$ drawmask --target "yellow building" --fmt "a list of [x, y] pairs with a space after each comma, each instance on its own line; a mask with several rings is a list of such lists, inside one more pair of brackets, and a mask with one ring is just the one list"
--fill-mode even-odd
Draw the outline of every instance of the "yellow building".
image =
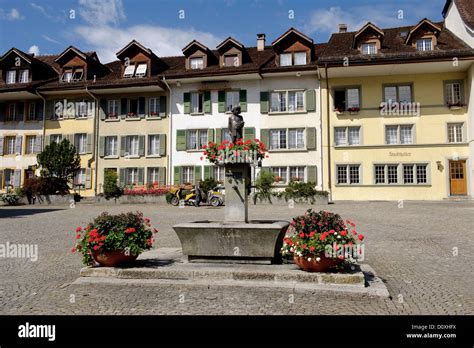
[[325, 189], [330, 190], [332, 200], [437, 200], [454, 197], [468, 197], [469, 174], [468, 113], [466, 105], [469, 100], [470, 79], [468, 72], [474, 61], [474, 51], [439, 24], [425, 19], [415, 26], [386, 29], [381, 29], [370, 23], [357, 32], [346, 32], [343, 27], [339, 33], [333, 34], [319, 62], [321, 75], [323, 124], [323, 153], [327, 159], [324, 174]]

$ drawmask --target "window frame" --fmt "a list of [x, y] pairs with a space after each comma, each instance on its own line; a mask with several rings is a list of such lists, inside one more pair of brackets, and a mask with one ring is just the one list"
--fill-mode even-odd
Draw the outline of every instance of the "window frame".
[[[346, 186], [361, 185], [362, 183], [362, 165], [359, 163], [336, 163], [335, 172], [335, 181], [337, 186]], [[357, 167], [358, 172], [357, 177], [358, 175], [358, 181], [356, 182], [352, 182], [351, 173], [351, 168], [354, 168], [352, 167]], [[345, 170], [345, 182], [340, 182], [339, 179], [340, 179], [339, 174], [339, 168], [344, 168]]]
[[[307, 113], [306, 102], [306, 89], [281, 89], [273, 90], [269, 91], [269, 107], [268, 114], [290, 114]], [[295, 103], [297, 104], [297, 98], [296, 93], [302, 92], [303, 96], [303, 110], [299, 111], [290, 111], [289, 93], [295, 93]], [[279, 107], [278, 111], [273, 111], [273, 104], [272, 99], [273, 101], [272, 95], [277, 92], [280, 96], [284, 92], [285, 104], [285, 110], [281, 112], [281, 99], [279, 102]]]
[[[464, 122], [447, 122], [446, 126], [447, 134], [447, 143], [451, 144], [455, 144], [464, 143], [465, 141], [465, 132], [464, 128], [465, 124]], [[461, 137], [460, 141], [457, 141], [457, 134], [455, 128], [453, 132], [453, 133], [455, 140], [455, 141], [451, 141], [450, 140], [450, 126], [456, 126], [456, 125], [460, 126], [461, 136]]]
[[[158, 97], [149, 97], [148, 100], [148, 117], [150, 118], [159, 117], [160, 109], [160, 98]], [[152, 112], [152, 101], [154, 101], [154, 109]]]
[[[341, 86], [333, 87], [332, 90], [332, 97], [333, 111], [345, 113], [343, 112], [350, 112], [349, 109], [359, 109], [352, 112], [359, 112], [362, 108], [362, 100], [361, 89], [362, 89], [360, 85], [350, 85], [348, 86]], [[336, 106], [336, 93], [334, 92], [341, 92], [339, 91], [344, 91], [345, 98], [344, 103], [344, 110], [340, 111], [339, 110]], [[349, 100], [348, 91], [350, 90], [357, 90], [358, 92], [358, 106], [355, 106], [349, 107]]]
[[[125, 151], [127, 155], [126, 154], [127, 157], [136, 158], [140, 157], [140, 135], [128, 135], [126, 136], [125, 147]], [[135, 141], [136, 143], [136, 153], [132, 153], [131, 149], [134, 149], [135, 145]]]
[[[373, 163], [373, 184], [377, 186], [383, 186], [381, 185], [390, 186], [431, 186], [430, 168], [430, 164], [426, 162], [398, 162], [396, 163]], [[389, 183], [389, 176], [388, 167], [390, 166], [396, 166], [397, 174], [397, 183]], [[404, 168], [407, 166], [413, 166], [413, 172], [412, 170], [413, 179], [413, 183], [405, 183], [405, 175]], [[377, 183], [376, 172], [376, 167], [384, 166], [384, 182]], [[418, 173], [418, 167], [425, 167], [425, 175], [426, 177], [425, 182], [419, 182]]]
[[[357, 146], [362, 145], [361, 136], [361, 132], [362, 126], [334, 126], [334, 130], [333, 133], [334, 137], [334, 141], [333, 142], [335, 147], [353, 146]], [[358, 129], [359, 137], [358, 135], [359, 142], [356, 144], [351, 144], [349, 134], [350, 136], [350, 130], [354, 130], [352, 129]], [[336, 139], [337, 139], [336, 134], [336, 130], [338, 129], [344, 129], [344, 133], [345, 135], [343, 144], [337, 144]]]
[[[275, 180], [275, 184], [278, 185], [287, 185], [289, 181], [288, 172], [289, 174], [288, 166], [272, 166], [271, 165], [270, 170], [275, 176], [276, 179], [276, 177], [280, 177], [284, 180], [276, 181]], [[285, 173], [283, 178], [282, 174], [283, 171], [283, 169]], [[275, 172], [275, 170], [278, 170], [278, 176]]]
[[[447, 106], [451, 105], [460, 104], [460, 106], [463, 106], [465, 102], [465, 98], [464, 93], [465, 95], [464, 88], [464, 80], [444, 80], [443, 83], [444, 102]], [[448, 101], [448, 99], [447, 86], [457, 84], [455, 83], [459, 84], [459, 89], [460, 99], [457, 103]]]
[[[236, 106], [240, 106], [240, 90], [226, 90], [225, 93], [225, 99], [226, 113], [230, 113], [232, 112], [232, 108]], [[229, 109], [229, 100], [228, 95], [231, 93], [237, 96], [237, 104], [232, 106], [233, 107]]]
[[[193, 57], [190, 57], [189, 60], [189, 69], [192, 70], [200, 70], [204, 69], [204, 56], [197, 56]], [[202, 63], [195, 67], [193, 67], [193, 62], [197, 61], [198, 60], [202, 61], [200, 62]]]
[[[19, 70], [18, 79], [18, 83], [26, 83], [30, 82], [30, 70], [28, 69], [21, 69]], [[26, 71], [26, 81], [23, 81], [23, 73], [25, 73]]]
[[[384, 127], [384, 131], [385, 145], [390, 145], [394, 146], [399, 145], [411, 145], [416, 144], [415, 132], [415, 124], [385, 124]], [[411, 131], [411, 142], [409, 143], [403, 143], [402, 141], [402, 137], [401, 130], [402, 132], [402, 127], [410, 127]], [[389, 127], [396, 127], [396, 143], [388, 143], [387, 132], [387, 128]]]
[[[104, 157], [111, 158], [118, 158], [118, 153], [119, 141], [118, 136], [106, 136], [105, 139], [104, 153]], [[114, 153], [110, 153], [107, 151], [111, 148], [109, 148], [109, 143], [108, 141], [112, 139], [115, 139], [115, 144], [113, 148], [114, 149]]]
[[[424, 37], [426, 38], [417, 38], [415, 41], [415, 47], [416, 51], [421, 52], [426, 52], [433, 51], [433, 38], [429, 37], [430, 38]], [[422, 49], [419, 49], [419, 42], [423, 42], [422, 47]], [[426, 42], [430, 41], [429, 47], [431, 48], [427, 49], [427, 47]]]
[[[181, 166], [180, 180], [181, 184], [185, 184], [188, 183], [193, 184], [195, 179], [194, 177], [195, 173], [194, 166]], [[193, 179], [191, 180], [184, 180], [185, 178], [186, 175], [186, 179]], [[184, 173], [188, 171], [189, 169], [189, 173]]]
[[[203, 146], [207, 146], [208, 142], [208, 129], [198, 128], [194, 129], [190, 129], [186, 130], [186, 151], [201, 151], [203, 150]], [[195, 148], [190, 148], [189, 143], [189, 135], [193, 132], [195, 132], [196, 140], [196, 144]], [[205, 131], [206, 137], [206, 142], [203, 144], [201, 144], [201, 133], [204, 133]]]
[[[5, 82], [7, 84], [13, 84], [17, 83], [17, 69], [10, 69], [8, 70], [7, 70]], [[12, 75], [13, 75], [13, 80], [9, 77]]]
[[[364, 55], [375, 55], [378, 53], [377, 44], [376, 42], [365, 42], [361, 44], [361, 50], [360, 52]], [[369, 48], [367, 51], [367, 53], [363, 51], [365, 47], [374, 47], [373, 54]]]
[[[111, 99], [107, 100], [107, 113], [106, 118], [109, 119], [118, 119], [119, 115], [119, 99]], [[111, 107], [112, 105], [112, 109], [116, 111], [115, 112], [111, 112]]]
[[[193, 92], [189, 92], [190, 94], [190, 115], [203, 115], [204, 113], [204, 92], [194, 91]], [[194, 105], [193, 96], [196, 95], [198, 96], [197, 102], [198, 104], [198, 110], [200, 105], [200, 111], [199, 109], [196, 113], [194, 110]]]
[[[148, 134], [147, 137], [147, 156], [150, 157], [160, 157], [160, 139], [161, 135], [159, 134]], [[156, 153], [151, 153], [150, 150], [153, 150], [151, 149], [157, 150]], [[155, 139], [153, 143], [153, 147], [152, 144], [152, 139]]]
[[400, 87], [405, 87], [409, 86], [410, 88], [410, 102], [408, 103], [414, 103], [414, 84], [411, 82], [405, 83], [401, 82], [403, 83], [397, 83], [383, 84], [382, 87], [383, 96], [382, 96], [384, 104], [389, 102], [386, 99], [386, 93], [385, 88], [390, 87], [395, 87], [396, 89], [396, 100], [391, 100], [392, 104], [396, 102], [402, 105], [407, 104], [405, 103], [401, 103], [400, 100]]

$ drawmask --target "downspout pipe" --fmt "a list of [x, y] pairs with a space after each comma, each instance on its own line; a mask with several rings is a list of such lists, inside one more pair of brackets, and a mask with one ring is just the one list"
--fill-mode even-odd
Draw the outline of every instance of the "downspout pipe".
[[91, 168], [92, 162], [95, 162], [94, 185], [94, 195], [97, 195], [97, 190], [98, 182], [97, 184], [98, 172], [98, 163], [97, 158], [98, 160], [97, 152], [99, 131], [98, 112], [99, 105], [98, 98], [94, 94], [90, 92], [86, 85], [85, 91], [88, 95], [94, 99], [95, 106], [94, 109], [94, 126], [93, 147], [92, 158], [88, 162], [88, 167]]
[[326, 62], [325, 66], [325, 70], [326, 92], [326, 101], [327, 123], [327, 137], [328, 159], [328, 197], [328, 202], [332, 204], [332, 175], [331, 144], [331, 133], [330, 110], [330, 100], [329, 95], [330, 91], [328, 73], [328, 67]]
[[324, 160], [323, 151], [323, 138], [322, 140], [323, 132], [323, 119], [322, 100], [323, 100], [321, 84], [321, 71], [318, 66], [317, 72], [318, 76], [318, 80], [319, 98], [320, 99], [319, 104], [320, 105], [319, 110], [319, 115], [320, 123], [319, 125], [321, 137], [320, 160], [321, 186], [321, 188], [324, 192], [325, 185], [324, 178], [324, 174], [323, 165], [324, 167], [323, 158]]
[[42, 99], [43, 103], [43, 114], [42, 137], [43, 141], [42, 148], [43, 150], [45, 146], [45, 123], [46, 117], [45, 113], [46, 109], [46, 99], [41, 93], [36, 90], [35, 89], [35, 94]]
[[172, 129], [172, 91], [170, 86], [166, 80], [166, 76], [163, 76], [162, 80], [163, 82], [166, 86], [169, 92], [168, 103], [169, 126], [168, 139], [168, 157], [167, 155], [168, 162], [167, 160], [168, 166], [167, 181], [171, 186], [172, 182], [171, 180], [172, 172], [172, 145], [173, 137], [172, 139], [173, 134]]

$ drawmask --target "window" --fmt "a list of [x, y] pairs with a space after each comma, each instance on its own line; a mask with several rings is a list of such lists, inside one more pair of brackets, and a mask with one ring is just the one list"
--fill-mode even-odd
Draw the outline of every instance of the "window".
[[185, 133], [187, 133], [187, 150], [198, 150], [203, 148], [203, 146], [207, 145], [208, 141], [208, 133], [207, 129], [203, 129], [199, 130], [189, 130]]
[[[4, 171], [5, 183], [4, 181], [5, 187], [13, 186], [14, 188], [15, 184], [15, 170], [11, 169], [5, 169]], [[1, 181], [0, 183], [1, 185]]]
[[26, 144], [25, 153], [28, 154], [33, 154], [35, 153], [37, 138], [36, 136], [26, 136]]
[[222, 139], [220, 140], [224, 141], [227, 141], [232, 142], [232, 139], [229, 129], [225, 128], [226, 129], [222, 129]]
[[304, 97], [304, 91], [302, 90], [300, 91], [277, 91], [271, 92], [270, 97], [270, 111], [275, 113], [280, 112], [305, 112]]
[[412, 165], [403, 165], [403, 180], [404, 184], [413, 184], [414, 182], [414, 166]]
[[62, 140], [62, 135], [60, 134], [54, 134], [50, 135], [50, 144], [55, 143], [59, 144]]
[[85, 154], [87, 151], [87, 134], [83, 133], [84, 134], [76, 134], [75, 137], [75, 145], [76, 149], [79, 154]]
[[82, 80], [83, 76], [83, 69], [74, 69], [71, 80], [74, 81], [78, 81]]
[[270, 149], [286, 149], [287, 147], [287, 133], [286, 129], [282, 129], [284, 130], [270, 130]]
[[194, 167], [190, 166], [188, 167], [182, 167], [181, 174], [181, 183], [186, 184], [195, 182], [194, 181]]
[[75, 176], [74, 179], [74, 185], [81, 185], [85, 186], [86, 182], [86, 169], [84, 168], [82, 168], [77, 171]]
[[125, 185], [138, 185], [139, 181], [139, 179], [138, 168], [126, 168], [125, 171], [125, 181], [124, 179]]
[[305, 147], [304, 140], [304, 129], [292, 129], [288, 130], [288, 148], [291, 149], [302, 149]]
[[139, 108], [139, 100], [137, 99], [131, 99], [127, 102], [129, 102], [129, 111], [127, 114], [127, 118], [136, 118], [138, 114]]
[[131, 136], [127, 136], [126, 139], [126, 155], [131, 156], [139, 156], [139, 137], [138, 135], [135, 135]]
[[385, 182], [385, 165], [375, 165], [375, 183], [378, 184], [384, 184]]
[[304, 111], [304, 92], [302, 91], [289, 91], [288, 94], [288, 108], [289, 112], [300, 112]]
[[146, 74], [147, 68], [147, 64], [145, 63], [146, 64], [141, 63], [143, 64], [138, 64], [138, 66], [136, 70], [135, 75], [137, 77], [144, 77]]
[[203, 69], [204, 67], [204, 58], [202, 57], [196, 57], [194, 58], [190, 58], [190, 68], [194, 70], [195, 69]]
[[387, 170], [388, 184], [397, 184], [398, 182], [398, 165], [387, 165]]
[[416, 40], [416, 50], [419, 51], [431, 51], [432, 49], [432, 39], [430, 38], [423, 38], [425, 39], [420, 39]]
[[29, 70], [27, 69], [22, 69], [24, 70], [20, 70], [20, 83], [25, 83], [29, 82]]
[[297, 166], [299, 167], [289, 167], [290, 177], [290, 181], [297, 181], [304, 182], [305, 178], [305, 170], [304, 172], [305, 167], [301, 166]]
[[159, 115], [160, 106], [159, 102], [159, 98], [149, 98], [149, 114], [151, 117], [155, 117]]
[[108, 100], [107, 113], [107, 118], [111, 119], [115, 119], [118, 117], [118, 113], [119, 101], [117, 100]]
[[392, 103], [396, 102], [401, 103], [411, 103], [412, 101], [412, 86], [410, 85], [398, 85], [396, 86], [385, 86], [384, 89], [385, 102], [388, 103], [392, 102]]
[[118, 137], [116, 136], [109, 136], [105, 138], [105, 156], [118, 156]]
[[191, 113], [194, 114], [203, 113], [203, 93], [193, 92], [195, 93], [191, 93]]
[[336, 168], [337, 184], [359, 184], [360, 182], [360, 165], [337, 165]]
[[224, 167], [220, 166], [213, 166], [212, 169], [212, 176], [215, 180], [219, 182], [223, 182], [224, 180], [224, 171], [225, 173]]
[[335, 144], [336, 146], [347, 145], [359, 145], [360, 143], [360, 127], [335, 127]]
[[36, 120], [36, 103], [29, 103], [29, 107], [27, 116], [27, 120], [29, 121]]
[[272, 167], [271, 169], [273, 173], [275, 176], [275, 182], [282, 184], [288, 183], [287, 182], [287, 167]]
[[360, 92], [359, 88], [343, 88], [341, 89], [334, 89], [334, 109], [338, 111], [343, 112], [347, 110], [352, 111], [358, 112], [360, 108]]
[[361, 50], [362, 54], [367, 55], [372, 55], [377, 53], [377, 48], [376, 43], [366, 43], [361, 45]]
[[[428, 164], [378, 164], [374, 166], [375, 174], [375, 184], [428, 184]], [[399, 168], [401, 171], [401, 178], [399, 178]]]
[[6, 83], [8, 84], [12, 84], [16, 83], [16, 70], [8, 70], [7, 72], [6, 79]]
[[239, 91], [227, 91], [226, 94], [226, 110], [228, 111], [232, 111], [233, 108], [239, 105], [240, 101], [240, 95]]
[[135, 64], [131, 64], [125, 67], [123, 78], [129, 78], [134, 76], [135, 70]]
[[306, 61], [307, 56], [306, 52], [295, 52], [294, 57], [294, 65], [306, 65], [307, 62]]
[[461, 105], [463, 101], [463, 92], [462, 83], [460, 82], [449, 82], [445, 83], [445, 99], [446, 104], [451, 105]]
[[160, 155], [160, 140], [159, 135], [149, 135], [148, 138], [148, 155], [150, 155], [155, 156]]
[[71, 82], [73, 73], [73, 70], [71, 69], [65, 69], [62, 76], [61, 81], [64, 82]]
[[9, 104], [8, 112], [6, 116], [6, 121], [15, 121], [16, 119], [17, 110], [16, 105], [15, 103], [10, 103], [12, 104]]
[[149, 167], [147, 170], [147, 183], [150, 184], [156, 185], [159, 184], [160, 179], [159, 176], [159, 168], [157, 167]]
[[447, 127], [448, 127], [448, 142], [451, 143], [459, 143], [463, 142], [463, 123], [449, 123]]
[[87, 111], [88, 102], [85, 100], [80, 100], [82, 101], [77, 101], [75, 106], [76, 112], [76, 118], [87, 118], [88, 116], [88, 109]]
[[292, 53], [284, 53], [280, 54], [280, 66], [291, 66], [292, 64]]
[[425, 164], [417, 164], [416, 167], [416, 180], [417, 184], [427, 184], [428, 182], [427, 169], [427, 165]]
[[427, 164], [403, 164], [403, 184], [428, 184], [427, 177]]
[[9, 137], [5, 137], [5, 149], [4, 153], [7, 155], [13, 155], [16, 153], [15, 150], [15, 146], [16, 138], [13, 136], [7, 136]]
[[413, 125], [390, 125], [385, 127], [386, 139], [386, 144], [413, 144]]
[[239, 62], [238, 56], [236, 55], [225, 55], [224, 58], [224, 66], [229, 67], [233, 67], [231, 66], [237, 67], [240, 65]]

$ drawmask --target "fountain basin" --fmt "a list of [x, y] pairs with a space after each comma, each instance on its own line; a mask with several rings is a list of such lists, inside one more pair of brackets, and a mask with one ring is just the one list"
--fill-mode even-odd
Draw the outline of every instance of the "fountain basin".
[[281, 263], [281, 256], [280, 252], [285, 234], [289, 226], [289, 222], [283, 221], [254, 220], [247, 223], [239, 222], [215, 221], [199, 221], [179, 224], [172, 226], [181, 242], [183, 254], [187, 256], [189, 262], [206, 262], [274, 264]]

